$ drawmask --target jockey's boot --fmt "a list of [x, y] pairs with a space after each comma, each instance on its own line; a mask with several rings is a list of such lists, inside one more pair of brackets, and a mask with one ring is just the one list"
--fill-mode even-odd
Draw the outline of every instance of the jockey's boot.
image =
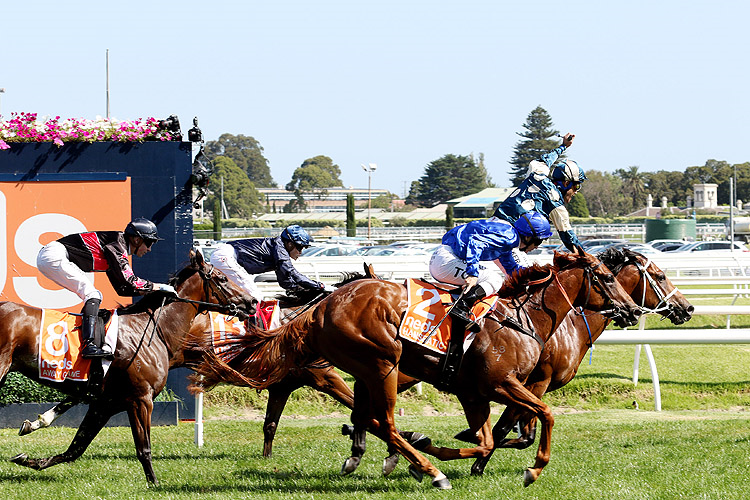
[[96, 358], [113, 359], [113, 354], [107, 347], [103, 348], [97, 345], [95, 338], [97, 321], [99, 306], [101, 301], [98, 299], [87, 299], [82, 312], [83, 315], [81, 328], [82, 336], [82, 349], [81, 356], [84, 358]]
[[486, 292], [480, 285], [476, 285], [461, 296], [450, 311], [451, 320], [451, 334], [445, 360], [444, 360], [441, 371], [438, 389], [447, 391], [453, 383], [459, 368], [463, 354], [463, 348], [464, 334], [467, 329], [475, 332], [479, 331], [479, 325], [471, 319], [470, 315], [471, 309], [476, 301], [484, 297]]
[[486, 294], [483, 288], [479, 285], [475, 285], [457, 300], [450, 312], [454, 323], [458, 320], [463, 323], [468, 330], [474, 332], [478, 332], [480, 328], [478, 324], [471, 319], [471, 310], [476, 302], [478, 300], [485, 297]]

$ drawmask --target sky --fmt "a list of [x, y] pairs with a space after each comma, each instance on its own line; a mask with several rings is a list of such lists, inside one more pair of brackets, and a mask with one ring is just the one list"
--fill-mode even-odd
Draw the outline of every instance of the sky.
[[371, 185], [402, 196], [431, 162], [445, 155], [483, 155], [494, 184], [509, 187], [512, 155], [529, 112], [540, 105], [549, 112], [556, 130], [577, 134], [568, 156], [585, 168], [608, 172], [637, 165], [640, 171], [681, 170], [714, 159], [736, 164], [750, 161], [745, 142], [750, 117], [749, 2], [672, 0], [615, 2], [576, 0], [562, 2], [523, 0], [286, 0], [140, 1], [121, 2], [32, 0], [5, 3], [1, 11], [0, 114], [7, 119], [12, 111], [67, 118], [106, 116], [106, 54], [109, 49], [110, 115], [120, 120], [178, 115], [185, 134], [196, 116], [207, 141], [226, 133], [253, 136], [262, 146], [275, 181], [283, 186], [305, 159], [326, 154], [341, 168], [344, 186], [366, 187], [368, 179], [360, 164], [376, 163]]

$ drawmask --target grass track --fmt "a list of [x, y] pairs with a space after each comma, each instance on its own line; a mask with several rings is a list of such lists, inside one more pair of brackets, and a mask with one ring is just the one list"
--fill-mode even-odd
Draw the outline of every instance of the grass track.
[[[352, 477], [339, 477], [338, 470], [348, 453], [349, 441], [338, 434], [342, 418], [288, 419], [278, 433], [274, 457], [264, 460], [260, 455], [262, 439], [259, 421], [210, 421], [206, 423], [206, 446], [200, 450], [192, 444], [192, 424], [153, 429], [154, 462], [161, 485], [149, 489], [135, 456], [129, 429], [106, 428], [80, 460], [38, 472], [7, 462], [0, 463], [0, 498], [13, 499], [106, 498], [178, 499], [250, 498], [257, 499], [416, 499], [420, 498], [463, 499], [577, 499], [581, 498], [654, 499], [695, 498], [718, 499], [747, 499], [747, 473], [750, 468], [750, 412], [710, 411], [656, 412], [625, 410], [557, 414], [553, 437], [552, 460], [538, 481], [527, 489], [522, 487], [522, 471], [533, 462], [535, 450], [498, 450], [482, 478], [469, 475], [470, 461], [435, 463], [450, 479], [455, 490], [447, 492], [436, 491], [426, 482], [418, 484], [409, 476], [403, 462], [388, 479], [379, 474], [386, 447], [372, 437], [361, 468]], [[62, 451], [73, 437], [73, 429], [50, 428], [22, 438], [12, 430], [0, 430], [0, 456], [9, 457], [23, 450], [36, 457]], [[419, 417], [398, 417], [399, 427], [420, 429], [430, 434], [438, 444], [451, 446], [459, 444], [450, 437], [464, 426], [463, 417]]]

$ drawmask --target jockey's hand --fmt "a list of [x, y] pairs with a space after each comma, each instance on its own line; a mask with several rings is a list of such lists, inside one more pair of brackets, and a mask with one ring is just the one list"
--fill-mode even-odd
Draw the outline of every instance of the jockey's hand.
[[163, 292], [177, 296], [177, 293], [174, 287], [168, 284], [163, 284], [155, 283], [153, 286], [153, 290], [156, 291]]
[[466, 278], [466, 282], [464, 286], [464, 290], [467, 291], [474, 287], [477, 283], [478, 279], [478, 277], [474, 276], [469, 276]]
[[326, 283], [323, 287], [323, 291], [327, 292], [328, 293], [333, 293], [336, 289], [333, 285], [327, 284]]
[[570, 133], [567, 133], [563, 138], [563, 145], [567, 148], [571, 146], [575, 135]]

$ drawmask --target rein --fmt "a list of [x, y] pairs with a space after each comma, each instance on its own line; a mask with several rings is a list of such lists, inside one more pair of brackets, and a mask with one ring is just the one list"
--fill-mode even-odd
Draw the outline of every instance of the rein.
[[645, 311], [651, 313], [659, 313], [671, 310], [671, 306], [668, 301], [678, 290], [676, 286], [669, 294], [665, 294], [661, 288], [647, 271], [647, 269], [650, 264], [650, 258], [648, 258], [645, 266], [640, 263], [636, 258], [632, 260], [639, 271], [643, 279], [649, 284], [659, 300], [659, 301], [656, 307], [652, 309], [644, 306], [645, 302], [646, 288], [644, 285], [640, 307]]

